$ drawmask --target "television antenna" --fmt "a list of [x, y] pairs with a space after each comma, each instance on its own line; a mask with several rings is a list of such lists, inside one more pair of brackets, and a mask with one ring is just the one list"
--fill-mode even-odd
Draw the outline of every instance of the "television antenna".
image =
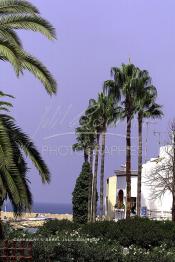
[[153, 125], [158, 124], [156, 122], [152, 121], [145, 121], [146, 127], [146, 132], [145, 147], [145, 163], [147, 161], [148, 147], [148, 142], [149, 130], [151, 123]]
[[158, 144], [160, 149], [161, 144], [162, 140], [161, 142], [161, 135], [163, 134], [167, 134], [167, 132], [155, 131], [153, 132], [154, 136], [158, 136]]

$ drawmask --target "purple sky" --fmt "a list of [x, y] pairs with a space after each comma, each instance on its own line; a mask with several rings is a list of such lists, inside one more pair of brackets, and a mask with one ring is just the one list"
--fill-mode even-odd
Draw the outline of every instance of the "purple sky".
[[[149, 127], [148, 153], [146, 157], [152, 157], [158, 154], [158, 136], [154, 136], [153, 131], [167, 132], [169, 122], [174, 117], [175, 81], [175, 18], [174, 14], [175, 6], [175, 0], [162, 1], [158, 0], [81, 0], [70, 1], [66, 0], [31, 0], [40, 10], [42, 15], [52, 23], [57, 31], [58, 41], [50, 42], [39, 34], [31, 32], [20, 32], [25, 48], [43, 61], [55, 76], [58, 82], [58, 93], [56, 97], [50, 98], [37, 80], [28, 72], [18, 80], [9, 64], [1, 62], [1, 76], [0, 80], [1, 90], [8, 92], [16, 96], [13, 112], [18, 124], [32, 137], [50, 168], [52, 175], [52, 183], [48, 186], [42, 186], [37, 172], [32, 168], [29, 176], [32, 182], [32, 190], [35, 202], [49, 202], [66, 203], [71, 202], [71, 195], [75, 181], [81, 169], [82, 157], [80, 153], [71, 153], [70, 149], [75, 140], [73, 133], [79, 116], [86, 107], [90, 98], [96, 98], [97, 94], [101, 89], [103, 81], [110, 78], [110, 67], [115, 66], [120, 66], [122, 62], [127, 63], [130, 56], [132, 62], [141, 68], [149, 70], [153, 83], [157, 87], [159, 94], [159, 101], [164, 107], [164, 119]], [[125, 138], [125, 122], [110, 130], [107, 139], [108, 152], [106, 158], [106, 166], [105, 170], [106, 176], [112, 175], [114, 169], [119, 168], [125, 161]], [[136, 167], [137, 126], [133, 123], [133, 168]], [[161, 144], [167, 140], [167, 133], [161, 133]], [[146, 124], [144, 129], [146, 137]], [[119, 151], [115, 152], [117, 146]]]

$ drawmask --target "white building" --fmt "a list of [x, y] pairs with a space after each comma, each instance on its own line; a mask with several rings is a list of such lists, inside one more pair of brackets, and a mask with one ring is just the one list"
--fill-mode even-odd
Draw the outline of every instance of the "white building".
[[[153, 197], [154, 193], [153, 190], [156, 190], [154, 186], [148, 185], [147, 181], [149, 181], [149, 176], [154, 169], [155, 171], [160, 164], [165, 163], [169, 160], [170, 156], [169, 152], [171, 151], [171, 146], [164, 146], [160, 148], [159, 157], [151, 159], [145, 163], [142, 167], [142, 183], [141, 206], [141, 216], [147, 216], [153, 219], [171, 219], [172, 196], [168, 189], [161, 198], [157, 198]], [[125, 217], [126, 205], [126, 178], [125, 169], [119, 171], [119, 170], [115, 171], [113, 176], [112, 176], [107, 179], [106, 192], [106, 217], [111, 220], [112, 219], [119, 219]], [[132, 171], [131, 180], [131, 215], [135, 215], [136, 211], [137, 189], [137, 171]]]

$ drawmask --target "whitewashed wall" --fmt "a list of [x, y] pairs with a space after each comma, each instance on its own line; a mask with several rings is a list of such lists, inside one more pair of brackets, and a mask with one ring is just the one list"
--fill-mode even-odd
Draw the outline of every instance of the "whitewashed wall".
[[155, 167], [159, 165], [159, 161], [167, 161], [167, 160], [169, 157], [168, 153], [167, 155], [167, 150], [171, 150], [171, 147], [169, 146], [164, 146], [160, 148], [160, 150], [159, 157], [157, 158], [152, 159], [144, 164], [143, 163], [142, 174], [142, 194], [141, 205], [142, 207], [145, 206], [149, 209], [151, 210], [160, 211], [160, 215], [163, 217], [164, 215], [165, 217], [167, 212], [171, 212], [172, 202], [172, 196], [170, 192], [168, 190], [161, 198], [157, 199], [153, 199], [151, 187], [146, 184], [145, 181], [147, 181], [150, 173], [152, 169], [157, 168]]
[[[119, 190], [123, 190], [124, 193], [124, 197], [126, 197], [126, 176], [118, 176], [117, 179], [117, 195], [119, 191]], [[136, 176], [132, 176], [131, 179], [131, 197], [137, 197], [137, 178]]]

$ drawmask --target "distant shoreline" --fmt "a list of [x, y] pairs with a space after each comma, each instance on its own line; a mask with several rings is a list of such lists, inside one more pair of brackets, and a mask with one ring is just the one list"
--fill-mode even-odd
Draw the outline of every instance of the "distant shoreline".
[[[72, 204], [70, 203], [44, 203], [35, 202], [32, 206], [32, 213], [37, 213], [54, 214], [72, 214]], [[13, 212], [13, 209], [10, 203], [9, 202], [5, 205], [4, 203], [2, 210], [5, 211], [5, 208], [7, 212]]]
[[[29, 218], [34, 218], [42, 216], [42, 217], [51, 218], [60, 219], [58, 220], [65, 219], [72, 220], [72, 214], [57, 214], [41, 212], [40, 213], [30, 212], [32, 213], [27, 212], [29, 213], [24, 213], [20, 216], [16, 218], [26, 219]], [[14, 213], [12, 212], [10, 212], [6, 211], [8, 212], [1, 211], [1, 216], [3, 220], [6, 216], [7, 219], [15, 219]]]
[[[6, 212], [2, 211], [1, 214], [2, 220], [8, 221], [13, 228], [16, 229], [35, 228], [37, 228], [44, 225], [43, 224], [48, 220], [39, 220], [43, 218], [48, 218], [60, 220], [66, 219], [67, 220], [72, 221], [72, 214], [60, 214], [42, 213], [32, 213], [34, 212], [29, 213], [25, 213], [18, 217], [15, 217], [13, 212]], [[31, 218], [36, 218], [36, 220], [32, 220]]]

